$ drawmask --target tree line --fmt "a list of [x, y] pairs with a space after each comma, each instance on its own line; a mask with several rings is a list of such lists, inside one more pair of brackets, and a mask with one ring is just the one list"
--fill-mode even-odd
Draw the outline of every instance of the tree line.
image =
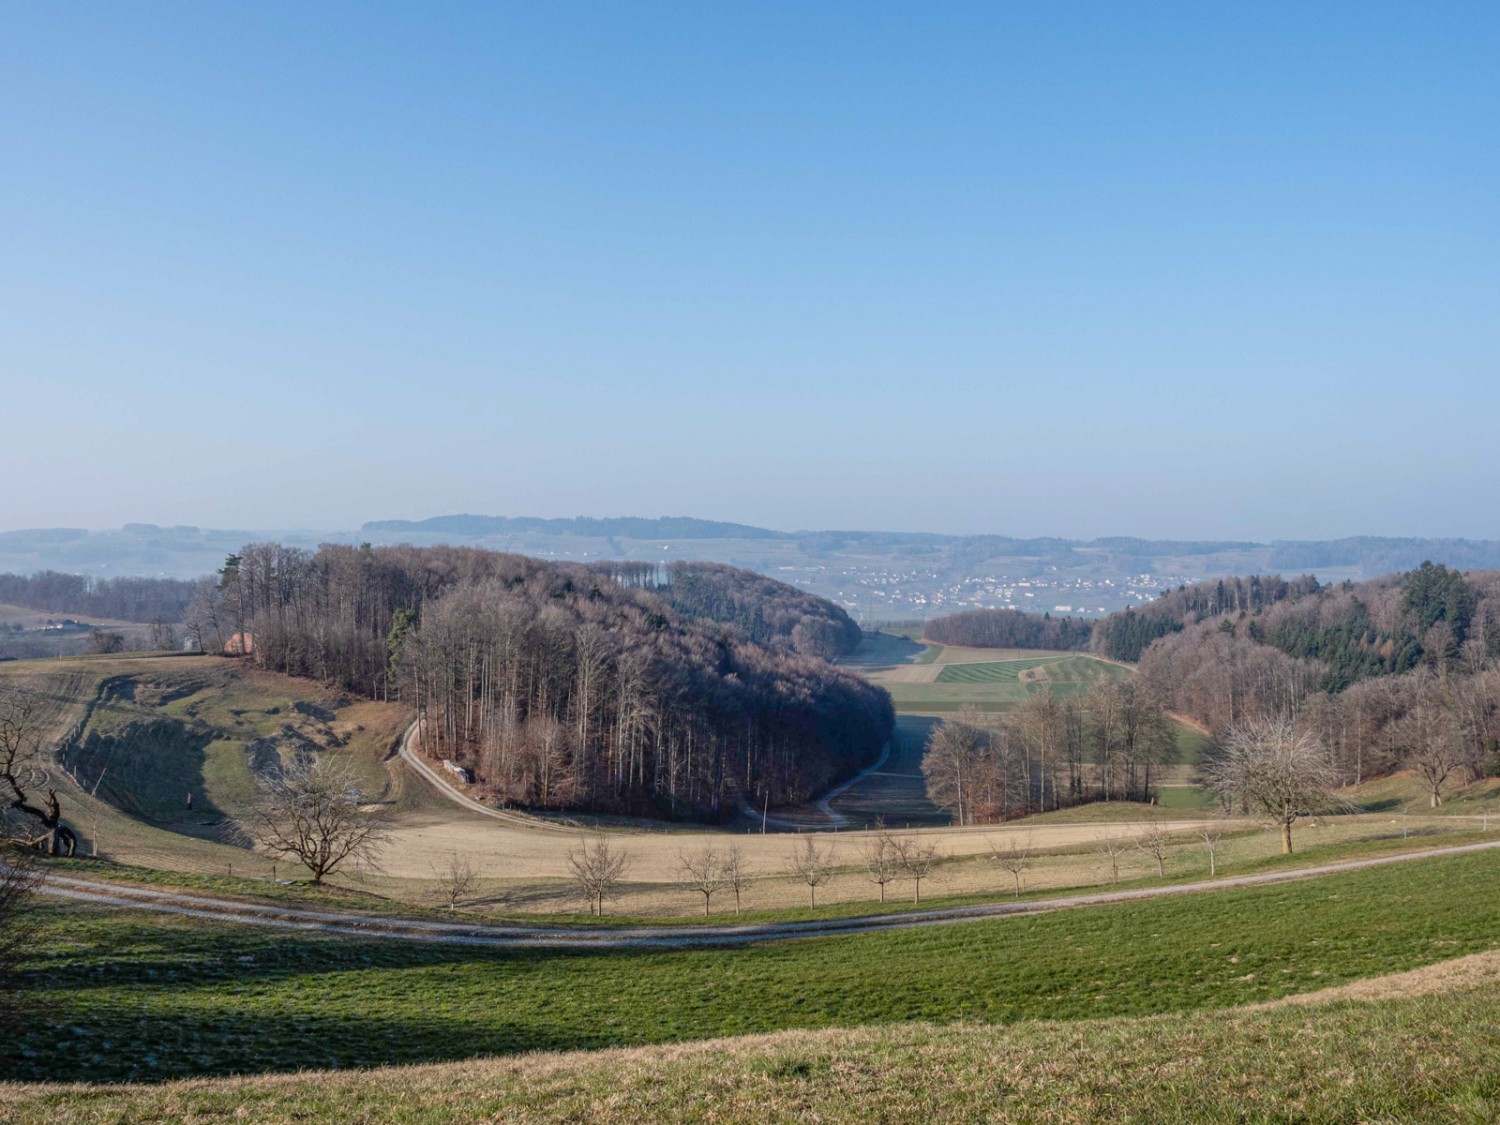
[[1096, 681], [1085, 695], [1065, 698], [1037, 693], [1001, 715], [987, 715], [970, 706], [932, 728], [921, 763], [928, 797], [961, 825], [989, 823], [1099, 800], [1147, 801], [1153, 798], [1161, 767], [1174, 762], [1176, 754], [1174, 723], [1153, 693], [1135, 678]]
[[1139, 659], [1140, 676], [1174, 710], [1191, 717], [1217, 733], [1245, 724], [1294, 715], [1299, 729], [1316, 735], [1343, 784], [1355, 784], [1405, 767], [1422, 779], [1435, 805], [1447, 787], [1500, 773], [1500, 572], [1460, 572], [1429, 562], [1411, 572], [1363, 582], [1318, 587], [1304, 581], [1293, 593], [1257, 611], [1224, 612], [1185, 622], [1179, 631], [1152, 642]]
[[893, 714], [887, 693], [811, 655], [756, 643], [733, 625], [691, 616], [651, 589], [624, 585], [596, 569], [468, 548], [325, 546], [314, 552], [274, 544], [252, 544], [232, 558], [188, 610], [186, 628], [212, 650], [239, 640], [257, 664], [279, 672], [316, 678], [369, 696], [407, 701], [419, 711], [421, 749], [472, 769], [481, 792], [530, 807], [718, 818], [731, 814], [739, 804], [798, 803], [874, 758], [893, 731]]
[[1042, 649], [1068, 651], [1087, 651], [1095, 627], [1092, 621], [1068, 616], [1054, 618], [1049, 614], [1038, 615], [1007, 608], [993, 608], [967, 611], [934, 619], [926, 624], [923, 639], [939, 644], [978, 647]]
[[169, 623], [181, 622], [200, 583], [181, 579], [125, 577], [97, 578], [46, 570], [33, 575], [0, 574], [0, 602], [48, 613], [73, 614], [142, 623], [158, 621]]

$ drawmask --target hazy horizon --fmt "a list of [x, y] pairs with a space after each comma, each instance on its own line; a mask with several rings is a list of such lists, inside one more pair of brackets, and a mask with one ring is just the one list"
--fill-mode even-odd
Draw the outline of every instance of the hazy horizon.
[[1500, 534], [1500, 479], [1490, 447], [1500, 399], [1499, 254], [1500, 9], [1373, 5], [1208, 11], [1192, 5], [1001, 13], [984, 6], [593, 10], [347, 7], [209, 9], [87, 5], [14, 7], [0, 51], [0, 204], [8, 234], [0, 275], [0, 374], [7, 388], [2, 527], [117, 527], [126, 522], [257, 528], [352, 528], [367, 520], [462, 512], [554, 515], [677, 512], [780, 529], [858, 528], [1081, 538], [1326, 539], [1352, 535], [1489, 538]]
[[1045, 531], [1025, 533], [1005, 528], [982, 528], [975, 530], [954, 530], [923, 526], [856, 526], [851, 524], [819, 526], [784, 526], [723, 518], [715, 514], [623, 512], [554, 514], [471, 512], [437, 512], [420, 516], [374, 516], [339, 525], [300, 525], [254, 526], [244, 522], [204, 523], [185, 521], [126, 520], [119, 524], [99, 526], [63, 523], [0, 527], [0, 535], [68, 529], [97, 534], [119, 532], [130, 526], [149, 526], [163, 529], [188, 528], [204, 531], [297, 535], [316, 534], [354, 534], [370, 523], [404, 522], [419, 523], [428, 519], [465, 516], [548, 520], [637, 518], [650, 520], [683, 518], [734, 524], [786, 534], [842, 532], [857, 533], [924, 534], [960, 538], [989, 536], [1027, 540], [1054, 539], [1083, 542], [1113, 538], [1130, 538], [1166, 542], [1250, 542], [1267, 545], [1278, 542], [1319, 542], [1358, 538], [1419, 540], [1448, 539], [1479, 542], [1500, 539], [1496, 534], [1423, 535], [1402, 533], [1357, 532], [1311, 536], [1271, 535], [1204, 535], [1195, 533], [1148, 535], [1132, 531], [1068, 534]]

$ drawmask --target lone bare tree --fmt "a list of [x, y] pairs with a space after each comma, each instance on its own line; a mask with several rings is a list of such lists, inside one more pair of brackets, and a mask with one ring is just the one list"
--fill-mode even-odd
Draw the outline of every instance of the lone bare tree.
[[678, 855], [680, 876], [684, 886], [704, 896], [704, 918], [710, 917], [711, 897], [724, 888], [728, 882], [725, 870], [725, 858], [713, 846], [709, 845], [690, 851], [679, 851]]
[[920, 889], [922, 880], [928, 876], [937, 862], [937, 850], [935, 844], [921, 842], [917, 837], [893, 838], [899, 868], [904, 875], [914, 881], [914, 903], [920, 903]]
[[1095, 851], [1109, 862], [1111, 873], [1111, 882], [1118, 885], [1120, 860], [1132, 846], [1131, 842], [1126, 838], [1118, 836], [1102, 835], [1096, 840]]
[[315, 886], [347, 862], [372, 863], [378, 848], [390, 838], [384, 813], [360, 807], [360, 777], [349, 763], [321, 756], [297, 760], [278, 771], [261, 776], [249, 816], [249, 831], [255, 841], [272, 854], [292, 858], [308, 869]]
[[1216, 855], [1224, 830], [1223, 824], [1218, 821], [1212, 821], [1198, 827], [1196, 834], [1203, 843], [1209, 859], [1211, 877], [1216, 876]]
[[608, 837], [598, 836], [592, 840], [584, 839], [566, 854], [571, 875], [589, 904], [591, 915], [602, 916], [604, 899], [611, 894], [622, 880], [630, 865], [630, 857], [626, 851], [613, 849]]
[[473, 895], [478, 879], [478, 871], [469, 858], [455, 850], [445, 865], [440, 868], [435, 865], [431, 865], [443, 898], [451, 912], [455, 910], [458, 902]]
[[1421, 777], [1427, 789], [1431, 808], [1437, 808], [1442, 804], [1444, 787], [1452, 776], [1460, 772], [1466, 763], [1466, 753], [1461, 731], [1453, 715], [1441, 703], [1431, 699], [1422, 699], [1396, 726], [1396, 735], [1403, 747], [1404, 762]]
[[1292, 852], [1292, 827], [1299, 818], [1340, 806], [1334, 795], [1341, 778], [1326, 748], [1311, 731], [1299, 731], [1290, 717], [1249, 720], [1231, 727], [1202, 773], [1206, 784], [1227, 808], [1237, 806], [1280, 827], [1284, 855]]
[[899, 859], [891, 837], [882, 830], [872, 837], [866, 839], [860, 848], [860, 859], [870, 881], [878, 886], [881, 903], [886, 902], [886, 886], [899, 877], [900, 873]]
[[1029, 838], [1023, 843], [1019, 843], [1014, 835], [1010, 835], [1004, 847], [998, 847], [987, 839], [990, 849], [991, 858], [1003, 869], [1012, 874], [1015, 888], [1015, 895], [1018, 899], [1022, 889], [1023, 876], [1030, 864], [1031, 858], [1030, 842]]
[[785, 869], [788, 876], [809, 886], [811, 906], [816, 906], [816, 888], [827, 882], [831, 876], [832, 848], [820, 849], [811, 835], [804, 835], [792, 847], [788, 854]]
[[740, 845], [733, 845], [724, 853], [723, 870], [726, 885], [734, 895], [736, 916], [741, 912], [741, 893], [749, 887], [753, 880], [746, 870]]
[[1138, 833], [1135, 839], [1136, 847], [1155, 861], [1159, 877], [1165, 877], [1164, 863], [1171, 847], [1170, 836], [1159, 822], [1153, 822]]
[[44, 743], [45, 721], [43, 710], [35, 694], [23, 688], [0, 688], [0, 795], [9, 808], [34, 820], [42, 832], [27, 841], [34, 846], [43, 846], [52, 855], [74, 855], [78, 836], [63, 821], [57, 792], [49, 783]]

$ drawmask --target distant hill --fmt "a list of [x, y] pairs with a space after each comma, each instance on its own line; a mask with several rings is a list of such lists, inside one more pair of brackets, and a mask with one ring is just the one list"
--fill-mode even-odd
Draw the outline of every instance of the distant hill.
[[474, 537], [525, 533], [590, 537], [623, 537], [635, 539], [787, 539], [792, 537], [786, 533], [741, 524], [684, 517], [552, 518], [483, 516], [462, 514], [436, 517], [416, 521], [402, 520], [371, 521], [362, 525], [361, 532], [385, 534], [395, 533], [446, 534]]
[[862, 623], [920, 620], [976, 609], [1011, 609], [1090, 619], [1150, 602], [1164, 591], [1230, 575], [1315, 574], [1321, 583], [1356, 581], [1415, 568], [1426, 560], [1464, 569], [1500, 569], [1500, 540], [1358, 537], [1319, 541], [1157, 540], [1123, 536], [1076, 539], [845, 529], [777, 530], [739, 523], [686, 517], [553, 518], [449, 514], [418, 520], [387, 519], [345, 524], [343, 530], [232, 530], [133, 523], [107, 532], [62, 528], [0, 532], [0, 574], [30, 575], [49, 570], [99, 579], [142, 576], [191, 579], [216, 572], [245, 542], [275, 541], [312, 550], [325, 543], [350, 545], [475, 546], [553, 560], [592, 564], [606, 560], [667, 565], [677, 562], [719, 563], [759, 573], [830, 600]]

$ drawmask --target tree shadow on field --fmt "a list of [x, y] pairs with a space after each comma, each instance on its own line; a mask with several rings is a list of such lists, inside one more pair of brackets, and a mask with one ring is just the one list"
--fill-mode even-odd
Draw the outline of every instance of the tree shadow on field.
[[347, 1014], [235, 1012], [224, 1008], [131, 1011], [116, 1004], [105, 1010], [64, 1012], [60, 1021], [49, 1013], [33, 1011], [30, 1023], [0, 1046], [0, 1070], [10, 1082], [157, 1082], [194, 1077], [443, 1062], [540, 1050], [593, 1049], [622, 1044], [620, 1035], [491, 1020], [479, 1021], [425, 1014], [421, 1005], [413, 1003], [410, 1017], [394, 1020], [351, 1010]]
[[[155, 916], [130, 925], [112, 917], [104, 930], [71, 932], [68, 948], [60, 952], [46, 951], [23, 964], [15, 975], [20, 988], [35, 995], [80, 996], [92, 991], [142, 988], [164, 992], [260, 985], [368, 970], [421, 970], [482, 965], [502, 968], [510, 975], [544, 970], [558, 961], [601, 956], [601, 950], [528, 946], [494, 947], [447, 945], [390, 938], [357, 938], [298, 934], [252, 926], [194, 929], [164, 929]], [[607, 950], [607, 956], [632, 956], [639, 951]]]
[[914, 663], [928, 651], [928, 646], [896, 634], [881, 632], [868, 632], [855, 652], [841, 658], [838, 663], [845, 665], [882, 666]]

